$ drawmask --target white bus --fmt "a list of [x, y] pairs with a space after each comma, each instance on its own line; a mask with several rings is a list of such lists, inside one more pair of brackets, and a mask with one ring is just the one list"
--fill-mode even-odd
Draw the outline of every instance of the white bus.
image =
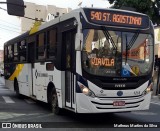
[[4, 70], [6, 87], [10, 88], [15, 91], [17, 95], [24, 95], [50, 104], [52, 110], [55, 114], [59, 114], [63, 109], [67, 109], [77, 113], [94, 113], [117, 112], [123, 112], [149, 109], [151, 96], [153, 64], [154, 56], [154, 34], [152, 22], [149, 19], [149, 17], [143, 14], [135, 12], [112, 9], [84, 8], [80, 8], [56, 18], [40, 26], [36, 32], [27, 32], [5, 43], [4, 48]]

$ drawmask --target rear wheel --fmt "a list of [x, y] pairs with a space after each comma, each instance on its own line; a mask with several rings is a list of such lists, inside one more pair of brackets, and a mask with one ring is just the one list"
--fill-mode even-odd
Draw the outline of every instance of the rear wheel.
[[58, 100], [56, 91], [52, 88], [52, 91], [51, 89], [49, 100], [50, 98], [50, 104], [49, 102], [51, 110], [54, 114], [59, 115], [61, 114], [61, 110], [63, 109], [59, 108], [58, 104]]

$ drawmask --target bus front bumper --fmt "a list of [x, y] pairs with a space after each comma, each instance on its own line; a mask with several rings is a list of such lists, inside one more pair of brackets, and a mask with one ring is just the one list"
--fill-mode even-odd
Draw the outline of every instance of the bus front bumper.
[[[125, 98], [100, 98], [96, 97], [94, 98], [87, 96], [82, 93], [78, 93], [76, 94], [77, 106], [77, 113], [99, 113], [116, 112], [124, 112], [140, 110], [145, 110], [149, 109], [151, 97], [151, 92], [149, 92], [149, 93], [143, 96], [136, 98], [132, 98], [128, 97], [124, 99]], [[113, 103], [118, 101], [125, 101], [125, 105], [121, 106], [113, 106]]]

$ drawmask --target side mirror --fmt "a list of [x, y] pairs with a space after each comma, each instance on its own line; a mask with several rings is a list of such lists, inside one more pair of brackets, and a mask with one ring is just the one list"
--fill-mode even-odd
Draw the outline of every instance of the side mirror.
[[80, 51], [82, 50], [83, 44], [83, 34], [81, 33], [76, 33], [75, 42], [75, 50]]

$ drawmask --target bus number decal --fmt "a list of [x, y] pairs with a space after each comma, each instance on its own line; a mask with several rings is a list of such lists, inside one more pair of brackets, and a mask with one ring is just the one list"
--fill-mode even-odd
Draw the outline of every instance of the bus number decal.
[[53, 81], [53, 75], [49, 75], [49, 81]]
[[106, 13], [99, 12], [91, 11], [91, 19], [94, 20], [98, 20], [109, 21], [110, 19], [110, 13], [104, 12]]

